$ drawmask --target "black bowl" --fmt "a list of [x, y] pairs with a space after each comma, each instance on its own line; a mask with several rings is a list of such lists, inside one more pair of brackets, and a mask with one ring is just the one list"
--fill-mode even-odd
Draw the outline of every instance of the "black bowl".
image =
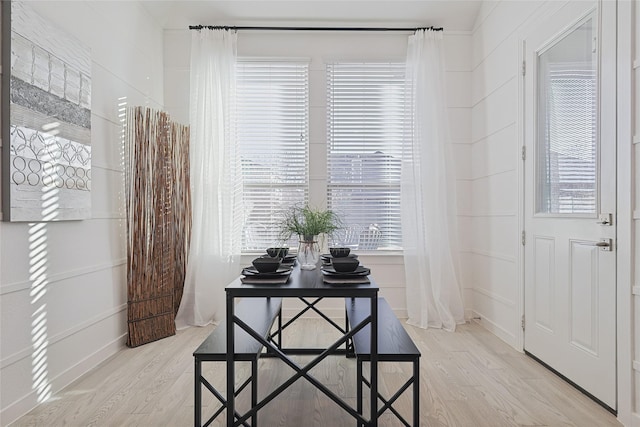
[[329, 248], [330, 253], [332, 257], [337, 258], [344, 257], [348, 256], [350, 252], [350, 248], [346, 247], [331, 247], [333, 248]]
[[277, 271], [281, 264], [281, 258], [264, 257], [260, 257], [253, 260], [252, 265], [261, 273], [271, 273]]
[[358, 259], [351, 257], [340, 257], [338, 258], [332, 258], [331, 262], [336, 272], [343, 272], [341, 273], [351, 272], [355, 271], [359, 265]]
[[267, 254], [271, 257], [276, 257], [283, 258], [288, 254], [289, 248], [287, 247], [272, 247], [266, 249]]

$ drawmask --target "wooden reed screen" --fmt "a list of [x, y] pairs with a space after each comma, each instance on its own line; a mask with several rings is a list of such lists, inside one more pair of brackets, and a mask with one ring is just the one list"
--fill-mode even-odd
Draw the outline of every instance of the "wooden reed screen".
[[167, 113], [140, 107], [127, 109], [126, 155], [127, 265], [128, 299], [128, 346], [134, 347], [175, 334], [175, 317], [183, 290], [191, 223], [189, 180], [189, 128], [171, 122]]
[[174, 252], [175, 269], [174, 276], [174, 318], [177, 313], [182, 297], [186, 274], [187, 256], [189, 248], [189, 240], [191, 233], [192, 216], [191, 207], [189, 145], [190, 138], [189, 127], [171, 122], [171, 130], [172, 162], [174, 166], [174, 190], [173, 197], [174, 211], [181, 213], [174, 216], [173, 228], [175, 233]]

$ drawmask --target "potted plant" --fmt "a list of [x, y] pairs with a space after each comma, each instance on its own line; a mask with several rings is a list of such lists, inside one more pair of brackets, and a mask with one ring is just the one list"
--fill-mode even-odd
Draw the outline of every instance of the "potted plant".
[[302, 269], [310, 270], [315, 268], [319, 259], [320, 251], [318, 240], [319, 236], [324, 235], [329, 235], [339, 229], [339, 219], [333, 211], [317, 209], [307, 204], [303, 206], [294, 206], [284, 214], [281, 231], [281, 237], [283, 241], [289, 240], [292, 235], [299, 235], [298, 259]]

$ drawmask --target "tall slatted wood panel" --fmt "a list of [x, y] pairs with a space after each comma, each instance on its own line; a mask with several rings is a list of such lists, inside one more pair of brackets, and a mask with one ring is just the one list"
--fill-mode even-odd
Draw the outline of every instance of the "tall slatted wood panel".
[[189, 239], [191, 232], [191, 224], [192, 218], [191, 207], [189, 152], [189, 144], [190, 138], [189, 127], [171, 122], [171, 137], [174, 171], [174, 183], [173, 202], [176, 210], [179, 214], [174, 215], [174, 231], [176, 240], [174, 247], [175, 256], [174, 289], [174, 317], [178, 310], [182, 296], [186, 274], [187, 256], [189, 248]]
[[127, 267], [128, 297], [128, 345], [134, 347], [175, 334], [175, 315], [182, 293], [191, 220], [189, 189], [188, 145], [189, 137], [188, 128], [171, 122], [166, 113], [140, 107], [127, 109], [126, 149]]

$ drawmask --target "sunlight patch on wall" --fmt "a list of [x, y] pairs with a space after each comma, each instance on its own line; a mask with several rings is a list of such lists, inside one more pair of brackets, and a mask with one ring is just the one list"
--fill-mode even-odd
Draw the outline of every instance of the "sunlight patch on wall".
[[[29, 279], [31, 283], [30, 294], [32, 310], [32, 320], [31, 339], [33, 351], [32, 356], [32, 388], [36, 391], [38, 404], [51, 398], [52, 390], [48, 369], [48, 348], [49, 344], [47, 326], [47, 311], [46, 296], [48, 285], [48, 257], [47, 222], [29, 223]], [[41, 198], [41, 216], [43, 221], [55, 221], [59, 211], [59, 191], [55, 181], [57, 174], [55, 160], [60, 154], [60, 146], [56, 142], [58, 122], [43, 124], [42, 128], [49, 137], [44, 139], [45, 145], [44, 154], [42, 158], [43, 166], [43, 190]]]

